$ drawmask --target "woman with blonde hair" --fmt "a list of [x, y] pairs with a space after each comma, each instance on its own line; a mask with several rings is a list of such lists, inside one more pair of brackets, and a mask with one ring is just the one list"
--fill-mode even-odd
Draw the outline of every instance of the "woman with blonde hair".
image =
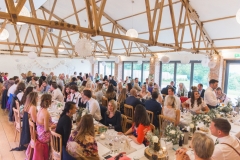
[[66, 148], [68, 153], [73, 157], [77, 159], [86, 160], [90, 159], [93, 160], [99, 160], [98, 149], [97, 144], [95, 138], [95, 133], [94, 128], [93, 119], [92, 115], [88, 114], [87, 114], [82, 117], [81, 118], [80, 122], [77, 127], [71, 134], [67, 143], [67, 147]]
[[122, 132], [121, 121], [121, 114], [118, 110], [117, 112], [117, 104], [115, 100], [111, 100], [108, 102], [107, 111], [105, 114], [105, 121], [104, 125], [114, 129], [114, 130], [118, 132]]
[[123, 115], [124, 113], [124, 105], [125, 101], [128, 96], [127, 93], [127, 89], [125, 88], [123, 88], [119, 96], [118, 95], [118, 100], [117, 100], [120, 105], [120, 111]]
[[116, 100], [116, 91], [115, 93], [114, 88], [112, 84], [109, 84], [109, 86], [106, 92], [105, 96], [108, 100], [109, 101], [113, 99], [114, 100]]
[[163, 115], [173, 119], [176, 119], [176, 114], [177, 102], [174, 96], [168, 96], [166, 104], [167, 105], [162, 108]]
[[143, 99], [149, 99], [151, 97], [151, 93], [147, 90], [147, 88], [146, 84], [143, 84], [142, 87], [142, 89], [139, 93], [139, 97]]
[[97, 87], [95, 91], [95, 95], [96, 99], [101, 106], [102, 103], [102, 99], [103, 95], [102, 88], [103, 84], [102, 83], [99, 83], [98, 82]]

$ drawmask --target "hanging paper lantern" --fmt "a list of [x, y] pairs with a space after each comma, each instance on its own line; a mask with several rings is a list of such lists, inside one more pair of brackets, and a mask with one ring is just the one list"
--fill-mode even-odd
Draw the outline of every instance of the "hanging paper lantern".
[[9, 34], [8, 30], [4, 29], [3, 29], [0, 35], [0, 40], [5, 40], [9, 38]]
[[130, 29], [126, 32], [126, 36], [128, 36], [134, 38], [138, 38], [138, 32], [134, 29]]
[[237, 12], [236, 17], [237, 22], [240, 24], [240, 8]]
[[90, 41], [86, 39], [80, 39], [76, 42], [75, 47], [75, 53], [76, 51], [78, 55], [82, 57], [88, 57], [92, 55], [92, 48], [93, 50], [92, 46], [91, 41]]
[[142, 60], [138, 60], [137, 62], [138, 64], [142, 64]]
[[191, 59], [187, 56], [183, 56], [185, 57], [182, 57], [181, 62], [183, 64], [189, 64], [190, 60]]
[[210, 61], [208, 64], [209, 69], [210, 68], [214, 68], [216, 66], [216, 62], [214, 61]]
[[115, 60], [116, 65], [117, 64], [120, 63], [121, 59], [120, 55], [119, 57], [118, 55]]
[[169, 63], [170, 59], [168, 56], [163, 56], [161, 59], [162, 63], [164, 64]]
[[[65, 50], [63, 49], [58, 49], [58, 52], [63, 52]], [[64, 46], [63, 45], [59, 45], [60, 48], [64, 48]]]
[[34, 59], [37, 58], [37, 54], [34, 52], [30, 52], [29, 51], [28, 56], [30, 59]]
[[208, 67], [209, 60], [208, 57], [207, 57], [203, 58], [203, 60], [201, 62], [202, 66], [204, 67]]

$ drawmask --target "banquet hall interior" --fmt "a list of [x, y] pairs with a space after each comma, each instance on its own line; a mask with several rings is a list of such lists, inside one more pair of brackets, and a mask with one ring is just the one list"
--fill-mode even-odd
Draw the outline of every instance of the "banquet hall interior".
[[[240, 85], [240, 21], [240, 0], [99, 0], [0, 0], [0, 142], [0, 160], [43, 160], [52, 159], [56, 160], [87, 159], [124, 159], [143, 160], [147, 159], [168, 160], [202, 159], [240, 160], [240, 93], [238, 89]], [[205, 149], [198, 148], [203, 145]]]

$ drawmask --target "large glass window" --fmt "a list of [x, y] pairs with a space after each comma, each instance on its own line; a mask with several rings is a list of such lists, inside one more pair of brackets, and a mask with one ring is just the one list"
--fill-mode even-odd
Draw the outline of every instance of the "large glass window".
[[240, 96], [239, 87], [240, 89], [240, 74], [239, 70], [240, 66], [240, 61], [227, 61], [225, 79], [225, 85], [224, 90], [228, 97], [232, 100], [234, 106], [235, 104], [236, 106], [236, 98]]
[[142, 73], [142, 64], [139, 64], [135, 62], [134, 64], [133, 62], [133, 74], [132, 79], [137, 78], [139, 78], [139, 81], [141, 81], [142, 75], [141, 77]]
[[208, 83], [208, 79], [209, 69], [208, 67], [203, 67], [200, 61], [192, 61], [188, 64], [181, 64], [181, 62], [179, 61], [174, 61], [176, 62], [171, 62], [167, 64], [165, 64], [159, 63], [161, 64], [160, 67], [161, 68], [160, 73], [160, 82], [161, 88], [163, 88], [170, 84], [170, 80], [171, 82], [172, 80], [176, 82], [175, 85], [177, 89], [178, 87], [179, 82], [180, 83], [184, 83], [185, 86], [187, 90], [190, 90], [191, 86], [197, 86], [198, 83], [202, 83], [204, 86], [204, 88], [206, 88]]
[[130, 62], [131, 63], [127, 62], [124, 62], [123, 69], [123, 73], [124, 71], [123, 76], [123, 80], [125, 80], [127, 76], [130, 77], [132, 77], [132, 63]]
[[98, 70], [99, 74], [102, 74], [103, 76], [107, 75], [107, 76], [111, 75], [114, 76], [114, 74], [115, 68], [114, 70], [115, 66], [115, 63], [113, 62], [105, 62], [105, 64], [104, 66], [102, 61], [99, 61], [98, 64]]
[[151, 63], [146, 62], [144, 63], [143, 64], [143, 82], [145, 82], [146, 78], [150, 77], [149, 76], [150, 64]]

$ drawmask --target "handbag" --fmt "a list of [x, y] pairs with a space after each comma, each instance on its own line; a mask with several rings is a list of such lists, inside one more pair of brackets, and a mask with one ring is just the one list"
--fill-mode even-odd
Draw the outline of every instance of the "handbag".
[[76, 142], [75, 138], [74, 136], [73, 140], [68, 140], [66, 147], [66, 150], [72, 157], [77, 158], [81, 157], [83, 155], [82, 150], [80, 145]]

